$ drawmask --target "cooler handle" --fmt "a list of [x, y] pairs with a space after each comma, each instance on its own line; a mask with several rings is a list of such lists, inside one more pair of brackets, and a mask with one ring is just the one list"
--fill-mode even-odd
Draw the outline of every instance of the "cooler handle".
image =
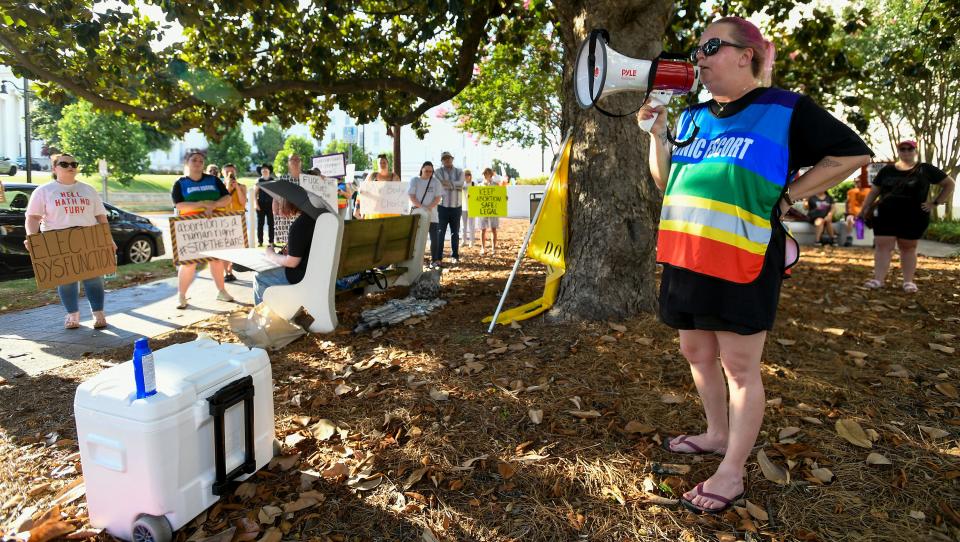
[[[243, 475], [255, 472], [256, 466], [254, 443], [254, 411], [253, 400], [255, 391], [252, 376], [247, 376], [229, 383], [208, 398], [210, 414], [214, 420], [214, 437], [216, 478], [212, 488], [213, 494], [219, 496], [227, 492], [233, 480]], [[226, 469], [225, 414], [227, 410], [242, 401], [244, 403], [245, 447], [245, 458], [243, 463], [227, 473]]]

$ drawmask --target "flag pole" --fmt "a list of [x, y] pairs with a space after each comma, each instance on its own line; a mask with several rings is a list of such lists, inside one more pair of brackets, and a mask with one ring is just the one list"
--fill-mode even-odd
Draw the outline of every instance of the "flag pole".
[[[531, 237], [550, 188], [555, 180], [556, 169], [555, 168], [544, 190], [544, 195], [539, 204], [527, 232], [510, 275], [507, 282], [487, 332], [492, 333], [504, 304], [513, 280], [523, 259]], [[571, 135], [568, 135], [561, 146], [561, 155], [566, 146]], [[562, 160], [558, 160], [558, 168], [560, 161]]]

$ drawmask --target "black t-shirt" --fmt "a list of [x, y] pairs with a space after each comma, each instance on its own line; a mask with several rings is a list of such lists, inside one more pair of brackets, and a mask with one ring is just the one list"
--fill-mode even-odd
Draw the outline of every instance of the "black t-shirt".
[[314, 233], [315, 224], [315, 220], [305, 213], [301, 213], [293, 222], [290, 227], [288, 235], [288, 242], [286, 246], [287, 251], [287, 255], [301, 258], [300, 263], [296, 267], [290, 268], [285, 268], [285, 275], [290, 284], [296, 284], [302, 281], [305, 275], [310, 250]]
[[[269, 213], [272, 212], [272, 203], [273, 199], [271, 195], [259, 186], [258, 185], [257, 196], [257, 203], [261, 211]], [[257, 185], [274, 180], [273, 178], [266, 179], [262, 177], [257, 180]]]
[[821, 198], [816, 195], [810, 196], [807, 200], [808, 216], [811, 218], [817, 218], [826, 217], [829, 212], [834, 202], [833, 198], [829, 194], [825, 194], [825, 198]]
[[938, 184], [947, 177], [946, 173], [933, 165], [925, 163], [918, 163], [914, 168], [904, 171], [897, 169], [893, 164], [883, 167], [879, 172], [872, 183], [880, 189], [881, 201], [897, 199], [904, 203], [918, 206], [929, 198], [930, 184]]
[[[737, 284], [665, 264], [662, 277], [660, 302], [662, 311], [714, 316], [743, 328], [759, 331], [772, 328], [779, 296], [780, 284], [784, 273], [785, 232], [772, 212], [773, 232], [763, 268], [755, 281], [747, 284]], [[789, 130], [789, 167], [791, 171], [814, 165], [826, 156], [851, 156], [873, 154], [861, 138], [846, 125], [818, 106], [808, 97], [802, 96], [795, 105]], [[757, 88], [739, 99], [724, 106], [722, 111], [715, 101], [708, 102], [711, 112], [719, 118], [725, 118], [739, 113], [765, 92], [767, 88]]]

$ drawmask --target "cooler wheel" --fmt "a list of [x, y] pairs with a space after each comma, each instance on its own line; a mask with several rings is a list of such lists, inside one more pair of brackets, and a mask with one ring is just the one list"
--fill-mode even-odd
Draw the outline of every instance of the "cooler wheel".
[[146, 514], [142, 514], [134, 521], [132, 529], [132, 542], [171, 542], [173, 537], [172, 529], [168, 520], [164, 517], [160, 517]]

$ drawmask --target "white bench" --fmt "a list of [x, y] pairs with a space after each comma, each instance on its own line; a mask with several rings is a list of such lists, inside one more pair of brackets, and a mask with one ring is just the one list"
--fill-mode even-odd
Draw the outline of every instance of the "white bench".
[[[430, 221], [429, 213], [417, 208], [411, 215], [377, 219], [343, 221], [336, 213], [323, 213], [317, 220], [304, 279], [297, 284], [268, 287], [264, 292], [263, 302], [280, 317], [290, 320], [303, 307], [314, 320], [309, 329], [313, 333], [331, 333], [338, 324], [335, 308], [336, 279], [374, 268], [389, 265], [395, 266], [386, 272], [388, 287], [411, 285], [423, 271], [423, 261]], [[375, 284], [365, 287], [367, 292], [380, 290]]]

